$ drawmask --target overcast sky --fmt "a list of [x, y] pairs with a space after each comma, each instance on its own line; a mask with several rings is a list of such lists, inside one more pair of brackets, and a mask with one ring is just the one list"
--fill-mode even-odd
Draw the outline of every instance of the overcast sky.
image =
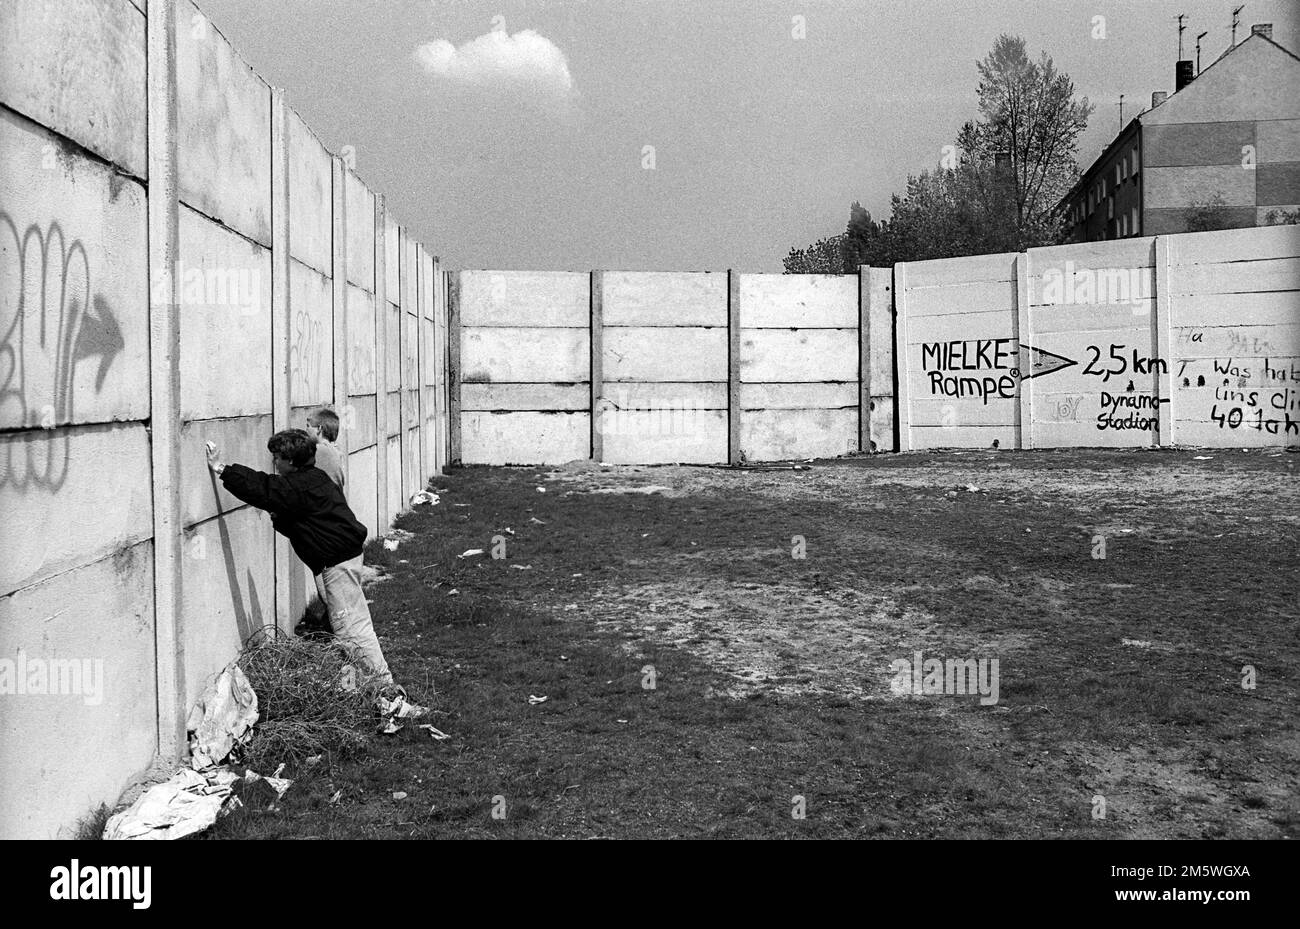
[[[267, 82], [285, 88], [290, 101], [333, 152], [354, 145], [358, 171], [372, 188], [385, 194], [391, 211], [452, 268], [707, 270], [780, 271], [787, 250], [842, 231], [855, 198], [880, 219], [909, 174], [935, 165], [963, 122], [977, 115], [976, 66], [1002, 31], [1024, 36], [1033, 56], [1045, 50], [1097, 107], [1078, 154], [1085, 168], [1119, 129], [1118, 95], [1125, 94], [1125, 120], [1149, 104], [1152, 90], [1173, 90], [1177, 13], [1189, 14], [1185, 57], [1193, 58], [1196, 35], [1207, 30], [1201, 61], [1205, 67], [1228, 47], [1231, 0], [804, 0], [200, 0], [200, 6]], [[1237, 41], [1257, 22], [1273, 22], [1275, 41], [1300, 50], [1300, 4], [1293, 0], [1248, 0]], [[646, 169], [645, 146], [653, 146], [654, 169]]]

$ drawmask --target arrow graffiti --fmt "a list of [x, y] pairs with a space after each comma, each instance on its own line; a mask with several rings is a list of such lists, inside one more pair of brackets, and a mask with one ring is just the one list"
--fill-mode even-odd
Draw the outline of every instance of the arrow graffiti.
[[1020, 343], [1022, 381], [1051, 373], [1078, 364], [1078, 362], [1061, 355], [1046, 350]]
[[98, 359], [94, 391], [101, 391], [115, 359], [126, 349], [120, 324], [106, 298], [93, 293], [89, 257], [81, 241], [68, 237], [57, 221], [44, 228], [33, 223], [20, 232], [12, 216], [0, 210], [0, 232], [7, 229], [9, 236], [0, 242], [0, 281], [7, 287], [0, 295], [0, 422], [6, 429], [43, 430], [19, 437], [0, 446], [0, 487], [59, 489], [66, 480], [70, 457], [70, 433], [57, 427], [74, 421], [75, 375], [79, 361]]

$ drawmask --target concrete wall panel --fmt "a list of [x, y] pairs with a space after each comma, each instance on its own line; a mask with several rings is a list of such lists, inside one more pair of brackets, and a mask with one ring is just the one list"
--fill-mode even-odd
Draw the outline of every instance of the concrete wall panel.
[[746, 461], [772, 461], [814, 457], [831, 457], [855, 451], [857, 447], [858, 428], [857, 411], [853, 410], [769, 410], [748, 412], [741, 418], [741, 445]]
[[142, 424], [113, 424], [0, 434], [0, 586], [0, 595], [94, 560], [152, 536], [152, 503], [148, 437]]
[[1220, 295], [1178, 295], [1175, 300], [1174, 320], [1176, 326], [1203, 327], [1221, 326], [1230, 321], [1236, 325], [1266, 326], [1291, 324], [1295, 318], [1296, 297], [1294, 293], [1279, 292], [1275, 293]]
[[911, 320], [908, 326], [907, 341], [911, 345], [956, 339], [963, 340], [1009, 338], [1013, 333], [1014, 317], [1006, 308], [995, 312], [966, 313], [919, 317]]
[[358, 451], [376, 443], [377, 439], [377, 415], [375, 394], [349, 397], [349, 405], [352, 410], [350, 429], [347, 420], [341, 423], [341, 428], [349, 429], [348, 447], [350, 451]]
[[858, 377], [858, 335], [855, 329], [765, 330], [744, 329], [741, 335], [740, 360], [741, 380], [749, 383], [806, 381], [814, 376], [820, 381], [856, 381]]
[[386, 458], [387, 476], [387, 491], [386, 512], [381, 520], [385, 527], [402, 511], [404, 502], [402, 493], [403, 489], [402, 480], [403, 476], [402, 445], [400, 436], [391, 436], [387, 441], [387, 454]]
[[590, 339], [587, 329], [533, 328], [461, 328], [461, 369], [465, 383], [531, 382], [542, 383], [570, 383], [588, 381], [590, 374]]
[[402, 314], [399, 308], [393, 302], [385, 302], [387, 315], [385, 330], [386, 345], [385, 376], [388, 389], [396, 390], [400, 387], [401, 369], [402, 358], [401, 353], [401, 320]]
[[184, 419], [200, 419], [269, 413], [271, 409], [271, 323], [270, 252], [191, 210], [182, 208], [180, 215], [181, 372], [181, 410]]
[[402, 362], [401, 379], [401, 385], [408, 390], [419, 384], [419, 348], [417, 340], [418, 330], [417, 325], [418, 317], [409, 312], [401, 312], [401, 352], [400, 357]]
[[603, 396], [608, 403], [619, 409], [691, 409], [726, 410], [728, 403], [728, 385], [724, 382], [612, 382], [605, 380], [603, 387]]
[[770, 384], [742, 384], [740, 389], [741, 405], [743, 410], [776, 409], [808, 409], [857, 408], [859, 400], [859, 386], [855, 383], [792, 383]]
[[927, 315], [964, 314], [992, 311], [1002, 311], [1014, 305], [1016, 289], [1015, 281], [978, 281], [966, 283], [950, 283], [944, 285], [910, 289], [910, 274], [909, 270], [909, 318], [915, 320]]
[[518, 412], [506, 413], [468, 412], [462, 414], [462, 462], [466, 464], [556, 464], [580, 458], [584, 459], [590, 456], [590, 415], [586, 413], [558, 413]]
[[384, 230], [385, 270], [385, 294], [388, 301], [397, 305], [402, 305], [401, 270], [399, 266], [400, 254], [399, 242], [402, 237], [400, 227], [391, 213], [386, 212]]
[[236, 657], [243, 643], [263, 626], [275, 622], [274, 593], [274, 533], [267, 513], [248, 507], [186, 529], [182, 569], [185, 652], [187, 704], [191, 706], [217, 673]]
[[271, 472], [274, 465], [265, 444], [274, 432], [271, 416], [260, 416], [197, 421], [185, 423], [181, 431], [181, 475], [183, 524], [188, 527], [224, 512], [239, 509], [247, 505], [225, 491], [221, 481], [208, 469], [204, 445], [206, 441], [214, 441], [220, 449], [224, 460], [229, 463], [238, 463], [260, 471]]
[[[0, 100], [9, 107], [73, 140], [137, 177], [146, 177], [145, 44], [145, 17], [125, 0], [62, 0], [58, 4], [33, 0], [6, 0], [0, 23]], [[46, 151], [53, 159], [61, 146], [56, 144]]]
[[292, 256], [327, 277], [331, 274], [332, 211], [332, 171], [330, 154], [298, 114], [291, 109], [288, 113], [289, 131], [289, 181], [290, 249]]
[[386, 428], [389, 436], [399, 435], [401, 427], [401, 396], [399, 391], [392, 391], [387, 394], [386, 420]]
[[180, 199], [261, 245], [270, 246], [270, 89], [243, 61], [227, 41], [189, 0], [177, 0], [176, 41], [178, 120], [177, 135]]
[[833, 275], [741, 274], [739, 283], [740, 293], [740, 324], [746, 328], [852, 328], [858, 325], [858, 275]]
[[350, 283], [347, 288], [349, 392], [353, 394], [369, 394], [376, 392], [376, 337], [375, 300], [374, 295]]
[[603, 460], [610, 463], [641, 464], [684, 463], [721, 463], [727, 460], [728, 425], [726, 411], [695, 409], [620, 410], [606, 413], [601, 418], [604, 446]]
[[590, 317], [590, 274], [577, 272], [465, 271], [461, 273], [461, 322], [464, 327], [502, 326], [507, 327], [587, 327]]
[[1017, 416], [1018, 398], [992, 398], [987, 403], [932, 395], [927, 388], [925, 394], [917, 393], [911, 407], [911, 419], [913, 427], [932, 427], [955, 428], [970, 426], [1014, 426]]
[[293, 405], [323, 404], [331, 401], [333, 378], [332, 284], [329, 278], [296, 261], [291, 261], [290, 265], [289, 390]]
[[1195, 264], [1261, 260], [1271, 258], [1288, 257], [1300, 254], [1300, 226], [1290, 225], [1176, 235], [1169, 238], [1169, 258], [1171, 267]]
[[354, 173], [346, 171], [344, 175], [347, 247], [347, 280], [371, 294], [375, 293], [375, 258], [374, 254], [375, 238], [375, 206], [374, 195]]
[[368, 539], [376, 536], [382, 528], [379, 524], [377, 516], [377, 466], [378, 462], [377, 445], [373, 444], [363, 450], [351, 453], [349, 457], [349, 481], [347, 491], [349, 505], [358, 519], [368, 528]]
[[606, 329], [603, 334], [603, 376], [605, 381], [725, 381], [727, 377], [727, 331], [719, 328], [653, 327], [619, 327]]
[[48, 661], [60, 661], [48, 693], [8, 694], [0, 698], [0, 771], [0, 840], [69, 838], [76, 823], [102, 803], [113, 804], [134, 775], [148, 767], [156, 751], [156, 713], [152, 543], [148, 540], [0, 599], [0, 659], [27, 668], [26, 684], [40, 683], [40, 673], [31, 678], [37, 662], [48, 672]]
[[79, 154], [62, 151], [47, 170], [37, 169], [57, 137], [9, 112], [0, 112], [0, 428], [49, 427], [61, 424], [147, 418], [148, 414], [148, 285], [145, 195], [140, 185]]
[[642, 272], [608, 271], [604, 274], [602, 313], [605, 326], [727, 326], [727, 275], [713, 273]]
[[461, 389], [461, 411], [587, 411], [590, 407], [590, 387], [585, 384], [562, 385], [552, 384], [489, 384], [467, 383]]
[[1015, 253], [995, 254], [913, 262], [907, 263], [907, 278], [909, 287], [921, 288], [950, 285], [962, 285], [981, 282], [1009, 282], [1015, 279]]
[[404, 483], [404, 491], [405, 495], [402, 501], [403, 510], [409, 508], [409, 496], [419, 491], [423, 490], [428, 476], [422, 472], [419, 453], [421, 436], [420, 429], [412, 428], [407, 431], [403, 444], [404, 463], [406, 475]]
[[1203, 264], [1181, 267], [1171, 281], [1174, 294], [1208, 295], [1300, 290], [1300, 256], [1255, 261], [1214, 264]]
[[1015, 448], [1016, 438], [1016, 430], [1014, 425], [990, 426], [976, 426], [936, 427], [913, 426], [911, 434], [913, 449], [918, 451], [945, 448], [991, 448], [996, 440], [1000, 449]]

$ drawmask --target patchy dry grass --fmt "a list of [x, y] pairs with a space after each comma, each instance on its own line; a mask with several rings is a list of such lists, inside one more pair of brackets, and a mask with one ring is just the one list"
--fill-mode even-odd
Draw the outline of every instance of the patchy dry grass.
[[[275, 811], [238, 814], [218, 825], [215, 834], [269, 837], [1051, 837], [1295, 837], [1300, 830], [1300, 746], [1294, 710], [1300, 691], [1297, 455], [1271, 452], [1070, 452], [943, 453], [823, 462], [808, 471], [732, 471], [697, 468], [468, 469], [433, 481], [443, 500], [399, 520], [412, 536], [391, 552], [374, 545], [368, 557], [390, 575], [370, 589], [377, 626], [395, 672], [452, 739], [437, 743], [412, 727], [392, 737], [370, 736], [364, 755], [307, 770]], [[918, 651], [927, 657], [999, 659], [1000, 695], [994, 706], [966, 697], [895, 695], [889, 663]], [[1256, 668], [1256, 689], [1241, 687], [1244, 665]], [[806, 558], [791, 557], [794, 536], [804, 537]], [[491, 559], [494, 537], [504, 540], [507, 558]], [[1106, 819], [1092, 818], [1097, 796], [1106, 800]], [[807, 818], [791, 816], [802, 796]], [[490, 554], [458, 559], [470, 547]]]

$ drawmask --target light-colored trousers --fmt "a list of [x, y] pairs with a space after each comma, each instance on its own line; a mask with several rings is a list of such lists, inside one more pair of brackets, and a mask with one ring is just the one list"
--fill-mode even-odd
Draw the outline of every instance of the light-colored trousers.
[[382, 686], [394, 682], [376, 635], [360, 579], [363, 555], [325, 570], [319, 576], [336, 641], [367, 679], [366, 683]]

